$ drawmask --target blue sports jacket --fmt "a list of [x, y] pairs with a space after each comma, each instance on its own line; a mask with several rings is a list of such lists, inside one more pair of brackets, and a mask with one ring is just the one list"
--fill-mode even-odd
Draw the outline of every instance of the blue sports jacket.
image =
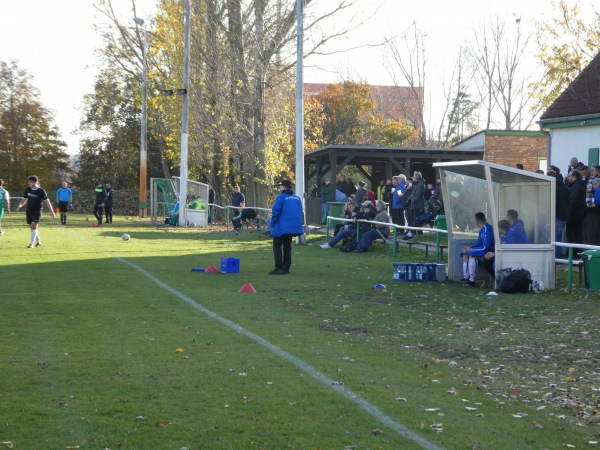
[[304, 232], [302, 203], [300, 197], [294, 195], [291, 190], [284, 190], [276, 199], [273, 205], [272, 210], [271, 224], [272, 228], [271, 235], [275, 237], [280, 237], [284, 235], [301, 236]]

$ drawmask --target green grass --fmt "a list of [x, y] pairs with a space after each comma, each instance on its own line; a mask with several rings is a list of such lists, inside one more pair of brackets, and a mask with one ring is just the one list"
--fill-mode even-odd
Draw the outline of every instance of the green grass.
[[[403, 249], [395, 259], [379, 249], [359, 256], [318, 248], [324, 238], [310, 236], [307, 246], [294, 247], [291, 276], [268, 276], [273, 264], [270, 241], [255, 232], [234, 233], [168, 229], [135, 219], [120, 218], [111, 226], [91, 229], [81, 216], [71, 215], [68, 228], [45, 220], [40, 227], [44, 247], [26, 250], [30, 235], [22, 215], [13, 214], [3, 219], [4, 236], [0, 237], [4, 265], [0, 273], [0, 442], [10, 441], [16, 449], [61, 448], [160, 449], [253, 448], [342, 449], [349, 445], [362, 449], [412, 449], [420, 446], [373, 417], [335, 389], [346, 388], [425, 440], [449, 449], [528, 449], [586, 447], [598, 440], [599, 332], [600, 293], [566, 292], [562, 273], [556, 290], [547, 294], [485, 296], [489, 289], [467, 289], [451, 283], [405, 283], [391, 281], [393, 261], [419, 261], [423, 253]], [[191, 272], [192, 267], [218, 266], [222, 256], [240, 257], [240, 274], [214, 275]], [[260, 337], [334, 381], [327, 384], [247, 336]], [[231, 328], [187, 303], [181, 296], [248, 331]], [[180, 294], [165, 289], [123, 261], [128, 261]], [[238, 293], [245, 282], [252, 283], [258, 294]], [[371, 288], [380, 281], [388, 287], [384, 292]], [[132, 236], [128, 243], [120, 239], [125, 231]]]

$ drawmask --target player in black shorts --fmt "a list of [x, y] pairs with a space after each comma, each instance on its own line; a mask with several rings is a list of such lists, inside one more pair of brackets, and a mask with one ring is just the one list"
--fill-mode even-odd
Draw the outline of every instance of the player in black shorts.
[[37, 186], [38, 180], [37, 176], [32, 176], [28, 177], [28, 187], [24, 193], [23, 198], [17, 207], [18, 210], [27, 203], [26, 214], [26, 219], [31, 231], [31, 239], [28, 248], [33, 248], [34, 244], [38, 247], [42, 246], [38, 231], [38, 226], [41, 216], [43, 204], [46, 203], [47, 206], [53, 219], [55, 218], [54, 210], [45, 190]]

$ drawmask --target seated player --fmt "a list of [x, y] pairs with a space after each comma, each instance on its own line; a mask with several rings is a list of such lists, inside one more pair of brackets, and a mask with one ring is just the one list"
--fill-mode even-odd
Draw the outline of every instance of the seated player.
[[494, 250], [494, 236], [492, 226], [487, 223], [484, 213], [479, 212], [475, 214], [475, 221], [480, 230], [478, 240], [472, 247], [468, 246], [464, 247], [459, 255], [463, 258], [463, 278], [462, 283], [467, 286], [476, 287], [475, 278], [477, 263], [477, 259], [483, 259], [487, 253]]

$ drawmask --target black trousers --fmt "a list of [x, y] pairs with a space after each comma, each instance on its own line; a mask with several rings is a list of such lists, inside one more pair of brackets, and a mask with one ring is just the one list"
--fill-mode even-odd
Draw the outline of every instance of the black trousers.
[[95, 205], [94, 208], [93, 212], [99, 224], [102, 224], [103, 220], [103, 207], [99, 205]]
[[113, 214], [112, 213], [112, 206], [105, 206], [104, 210], [105, 212], [106, 219], [106, 223], [112, 223]]
[[277, 237], [273, 237], [273, 249], [275, 264], [275, 268], [284, 270], [289, 272], [291, 265], [291, 243], [294, 236], [287, 234]]
[[391, 208], [391, 210], [392, 220], [394, 224], [403, 226], [404, 224], [405, 226], [405, 221], [404, 208]]

